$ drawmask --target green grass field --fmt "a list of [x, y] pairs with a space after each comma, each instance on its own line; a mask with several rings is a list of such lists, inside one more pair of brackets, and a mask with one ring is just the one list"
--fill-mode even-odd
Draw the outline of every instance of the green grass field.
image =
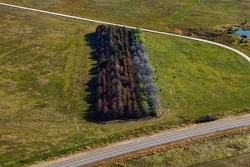
[[218, 47], [194, 41], [183, 40], [181, 39], [152, 34], [145, 34], [145, 41], [150, 57], [150, 61], [156, 71], [156, 75], [155, 78], [160, 78], [157, 82], [158, 88], [163, 90], [159, 92], [161, 103], [160, 102], [162, 110], [173, 109], [178, 110], [179, 116], [196, 117], [194, 116], [221, 111], [226, 111], [234, 108], [243, 107], [249, 107], [249, 103], [248, 98], [250, 98], [249, 92], [250, 88], [250, 64], [241, 57], [234, 53], [225, 49]]
[[[94, 62], [90, 58], [91, 49], [88, 43], [85, 39], [85, 35], [94, 30], [96, 25], [84, 22], [80, 22], [28, 12], [20, 11], [15, 11], [2, 7], [0, 9], [1, 28], [0, 32], [1, 36], [0, 45], [0, 96], [1, 100], [0, 107], [1, 113], [0, 124], [1, 130], [0, 164], [11, 161], [18, 160], [24, 157], [34, 154], [62, 148], [75, 144], [74, 137], [80, 134], [82, 138], [92, 135], [88, 125], [84, 124], [82, 120], [84, 112], [89, 106], [84, 100], [88, 94], [86, 84], [90, 79], [89, 70]], [[76, 126], [80, 126], [81, 132], [78, 132]]]
[[93, 76], [90, 73], [96, 62], [91, 58], [92, 49], [90, 44], [94, 39], [90, 33], [94, 32], [97, 24], [73, 20], [9, 8], [0, 6], [0, 86], [0, 110], [1, 114], [0, 121], [0, 163], [4, 166], [16, 166], [28, 163], [88, 146], [92, 147], [114, 141], [137, 136], [175, 126], [183, 124], [183, 117], [193, 119], [209, 113], [231, 113], [232, 109], [249, 107], [250, 87], [250, 64], [234, 53], [214, 46], [177, 38], [145, 33], [144, 36], [151, 64], [157, 72], [155, 77], [160, 78], [156, 83], [161, 90], [159, 94], [161, 111], [163, 112], [160, 118], [156, 118], [130, 122], [122, 121], [104, 124], [97, 124], [86, 119], [90, 105], [88, 101], [89, 96], [88, 83]]
[[21, 1], [11, 0], [2, 0], [2, 2], [10, 3], [20, 5], [42, 9], [69, 14], [90, 18], [95, 19], [123, 24], [127, 24], [133, 26], [166, 31], [170, 31], [167, 25], [179, 21], [171, 28], [205, 28], [225, 24], [239, 24], [250, 18], [250, 4], [248, 0], [234, 1], [236, 0], [202, 0], [198, 7], [189, 16], [182, 19], [180, 19], [193, 9], [198, 2], [198, 0], [170, 0], [166, 1], [160, 0], [146, 0], [142, 1], [136, 0], [114, 0], [110, 1], [106, 0], [94, 0], [90, 1], [86, 0], [42, 0], [44, 1], [34, 0]]

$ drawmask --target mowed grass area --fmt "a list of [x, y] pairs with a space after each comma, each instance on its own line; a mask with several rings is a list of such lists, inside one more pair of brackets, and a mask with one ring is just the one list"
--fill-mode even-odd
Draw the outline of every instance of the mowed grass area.
[[[172, 28], [205, 28], [223, 24], [238, 24], [242, 23], [250, 18], [250, 2], [247, 0], [235, 1], [237, 0], [202, 0], [198, 7], [187, 17], [181, 19], [194, 8], [198, 2], [198, 0], [167, 0], [169, 1], [161, 0], [142, 0], [144, 1], [136, 0], [114, 0], [110, 1], [106, 0], [91, 0], [93, 1], [85, 0], [29, 0], [25, 1], [7, 0], [1, 0], [3, 2], [37, 8], [79, 16], [111, 22], [152, 29], [164, 31], [171, 31]], [[175, 22], [177, 23], [173, 25], [169, 29], [167, 24], [171, 24]]]
[[138, 121], [122, 121], [104, 124], [97, 124], [86, 119], [90, 105], [88, 101], [89, 96], [88, 85], [92, 77], [91, 70], [96, 63], [91, 57], [92, 49], [89, 42], [93, 42], [94, 38], [90, 33], [94, 32], [97, 24], [73, 20], [4, 7], [0, 7], [0, 88], [0, 110], [1, 114], [0, 121], [0, 163], [4, 166], [16, 166], [67, 152], [71, 149], [75, 150], [104, 144], [114, 141], [142, 135], [182, 124], [184, 117], [193, 119], [205, 114], [219, 112], [226, 113], [236, 108], [250, 107], [246, 100], [250, 97], [249, 80], [250, 66], [244, 59], [233, 53], [217, 47], [192, 41], [147, 33], [144, 33], [145, 40], [151, 63], [156, 70], [156, 77], [160, 78], [156, 83], [159, 87], [160, 108], [163, 113], [160, 118], [147, 119]]
[[186, 40], [154, 34], [149, 34], [145, 33], [145, 40], [151, 64], [156, 71], [155, 78], [159, 78], [156, 83], [159, 89], [160, 107], [165, 111], [168, 109], [175, 109], [180, 117], [196, 117], [210, 113], [210, 114], [242, 107], [250, 107], [249, 101], [250, 95], [250, 63], [235, 53], [219, 47], [198, 42]]

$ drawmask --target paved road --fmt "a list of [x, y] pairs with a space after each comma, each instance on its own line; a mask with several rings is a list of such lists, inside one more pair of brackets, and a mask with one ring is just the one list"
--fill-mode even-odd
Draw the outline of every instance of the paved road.
[[[121, 26], [126, 27], [132, 29], [136, 29], [136, 27], [129, 26], [125, 25], [112, 23], [108, 22], [101, 21], [90, 19], [74, 16], [52, 12], [41, 10], [30, 8], [19, 6], [3, 3], [0, 2], [0, 5], [6, 6], [14, 8], [18, 8], [20, 9], [32, 11], [42, 13], [58, 16], [74, 19], [81, 20], [98, 23], [100, 24], [104, 24], [117, 26]], [[139, 28], [143, 31], [153, 33], [160, 34], [177, 37], [182, 38], [199, 41], [200, 42], [208, 43], [210, 44], [219, 46], [225, 48], [234, 52], [235, 52], [243, 57], [249, 62], [250, 62], [250, 57], [249, 57], [245, 54], [235, 49], [225, 45], [210, 41], [202, 39], [190, 37], [174, 34], [163, 32], [152, 30], [141, 28]]]
[[101, 161], [106, 159], [115, 157], [129, 153], [145, 149], [148, 149], [157, 146], [189, 138], [197, 136], [204, 135], [211, 133], [222, 131], [245, 126], [249, 126], [250, 124], [250, 117], [248, 118], [247, 118], [236, 120], [221, 123], [217, 123], [212, 125], [208, 125], [197, 128], [186, 130], [181, 131], [170, 134], [157, 137], [151, 138], [136, 142], [127, 144], [109, 149], [107, 150], [97, 152], [87, 155], [72, 159], [49, 166], [50, 167], [79, 167], [79, 166], [91, 164], [91, 163]]

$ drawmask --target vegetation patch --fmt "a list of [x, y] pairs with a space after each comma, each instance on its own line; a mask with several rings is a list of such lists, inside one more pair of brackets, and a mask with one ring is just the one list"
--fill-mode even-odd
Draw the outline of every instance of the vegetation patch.
[[146, 115], [156, 116], [158, 113], [158, 101], [157, 92], [158, 92], [157, 88], [155, 84], [155, 80], [151, 77], [155, 72], [151, 66], [149, 62], [149, 61], [145, 46], [142, 43], [142, 35], [139, 29], [136, 30], [131, 30], [131, 51], [133, 59], [133, 63], [135, 71], [137, 93], [141, 109]]
[[142, 113], [138, 105], [138, 99], [136, 95], [136, 88], [134, 76], [134, 70], [131, 56], [129, 50], [129, 31], [125, 28], [101, 25], [98, 26], [96, 31], [97, 35], [97, 45], [98, 67], [98, 74], [96, 82], [96, 86], [97, 88], [96, 93], [97, 105], [96, 103], [95, 115], [101, 120], [109, 120], [121, 118], [139, 118], [146, 113]]
[[[96, 40], [96, 54], [98, 58], [98, 65], [97, 70], [98, 74], [96, 78], [96, 94], [95, 98], [97, 99], [95, 110], [95, 116], [99, 118], [99, 120], [104, 121], [116, 119], [124, 119], [139, 118], [151, 115], [157, 115], [158, 100], [157, 99], [157, 89], [152, 78], [152, 75], [154, 71], [150, 65], [146, 52], [145, 46], [142, 46], [140, 42], [136, 42], [140, 39], [134, 38], [140, 36], [139, 32], [131, 31], [128, 30], [124, 27], [99, 25], [96, 30], [97, 39]], [[130, 53], [130, 49], [132, 53], [132, 57]]]
[[229, 34], [233, 34], [240, 29], [238, 28], [240, 27], [232, 27], [228, 29], [227, 33]]
[[247, 154], [236, 155], [238, 156], [229, 157], [224, 159], [211, 161], [209, 162], [204, 163], [195, 165], [192, 165], [192, 167], [215, 167], [213, 166], [220, 167], [248, 167], [250, 163], [250, 153], [245, 153]]
[[195, 123], [201, 123], [213, 121], [217, 120], [218, 119], [214, 116], [212, 115], [208, 115], [206, 116], [201, 117], [195, 121], [197, 122]]

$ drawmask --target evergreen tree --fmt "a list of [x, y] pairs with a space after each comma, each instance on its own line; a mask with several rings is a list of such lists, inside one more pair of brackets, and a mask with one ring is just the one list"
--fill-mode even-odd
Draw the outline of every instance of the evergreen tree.
[[102, 113], [102, 109], [103, 103], [102, 105], [102, 100], [99, 98], [97, 101], [95, 111], [95, 115], [100, 115], [101, 111]]
[[111, 111], [114, 118], [118, 118], [118, 114], [119, 112], [118, 107], [115, 101], [114, 103], [113, 101]]
[[96, 97], [97, 99], [101, 97], [103, 90], [101, 86], [99, 86], [96, 91]]

